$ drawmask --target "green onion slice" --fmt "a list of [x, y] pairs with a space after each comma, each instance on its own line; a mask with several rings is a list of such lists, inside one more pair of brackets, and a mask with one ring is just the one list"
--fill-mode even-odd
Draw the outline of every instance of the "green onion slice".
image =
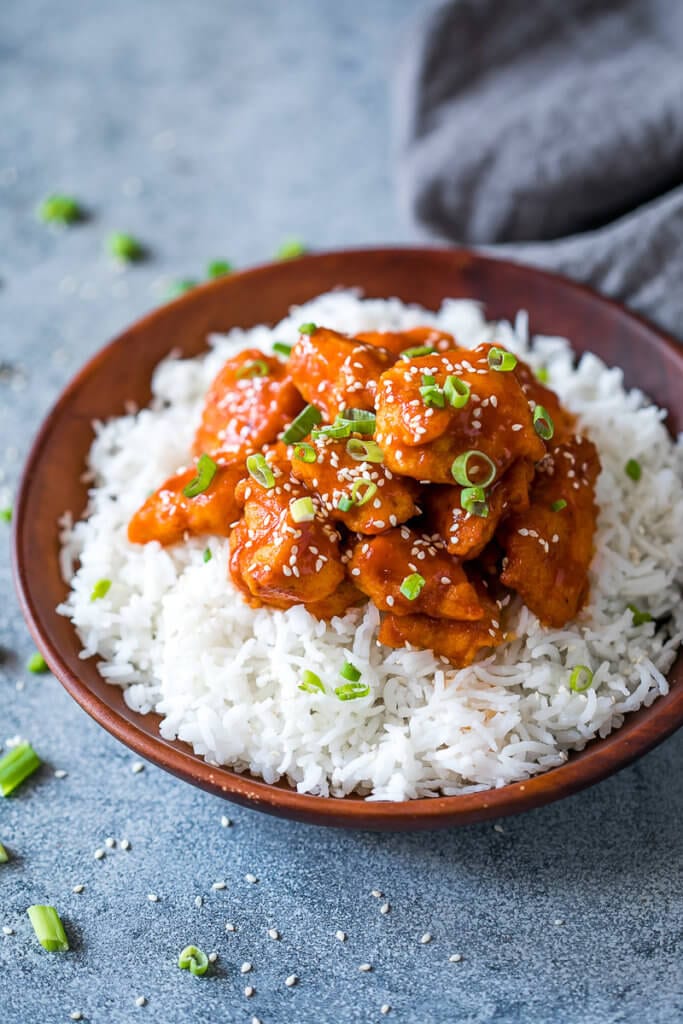
[[533, 424], [536, 432], [543, 440], [551, 440], [554, 434], [554, 425], [549, 413], [542, 405], [536, 405], [533, 414]]
[[189, 945], [182, 950], [178, 959], [178, 967], [182, 969], [189, 969], [190, 973], [195, 976], [201, 976], [205, 974], [208, 968], [209, 962], [208, 958], [204, 952], [195, 946]]
[[552, 512], [558, 512], [562, 510], [567, 507], [567, 501], [564, 499], [559, 499], [552, 502], [551, 507]]
[[12, 508], [8, 506], [0, 509], [0, 520], [8, 523], [12, 521]]
[[9, 855], [4, 845], [0, 841], [0, 863], [5, 863], [9, 862]]
[[435, 353], [436, 349], [430, 346], [417, 346], [408, 348], [402, 351], [400, 357], [401, 359], [408, 360], [422, 356], [430, 355]]
[[468, 384], [456, 376], [450, 375], [446, 378], [444, 385], [443, 390], [446, 399], [453, 408], [462, 408], [468, 403], [471, 391]]
[[324, 693], [325, 689], [320, 677], [315, 673], [310, 670], [304, 670], [301, 681], [298, 688], [305, 692], [313, 693], [320, 692]]
[[[465, 487], [471, 487], [476, 486], [484, 488], [492, 483], [496, 475], [496, 467], [493, 461], [483, 452], [476, 450], [470, 450], [456, 457], [451, 466], [451, 473], [456, 482]], [[479, 462], [480, 473], [483, 469], [488, 468], [488, 474], [485, 479], [472, 479], [469, 464], [471, 459]]]
[[370, 694], [370, 689], [369, 685], [354, 681], [335, 688], [335, 694], [339, 700], [345, 701], [357, 699], [365, 697]]
[[518, 361], [515, 355], [501, 348], [494, 346], [489, 351], [487, 357], [488, 364], [490, 368], [498, 371], [508, 372], [513, 370], [516, 366]]
[[351, 438], [347, 443], [346, 450], [350, 457], [356, 461], [375, 463], [382, 463], [384, 460], [384, 454], [378, 444], [373, 441], [367, 441], [356, 438]]
[[352, 682], [357, 682], [361, 677], [361, 672], [351, 663], [346, 660], [339, 674], [344, 678]]
[[315, 520], [315, 509], [312, 498], [308, 496], [296, 499], [290, 503], [290, 512], [293, 522], [298, 523], [309, 522]]
[[273, 345], [273, 351], [277, 353], [286, 357], [290, 357], [293, 347], [293, 346], [285, 343], [276, 341]]
[[246, 468], [251, 477], [265, 489], [271, 489], [275, 484], [275, 476], [270, 466], [263, 455], [259, 453], [250, 455], [246, 461]]
[[424, 577], [418, 573], [414, 573], [404, 578], [400, 586], [400, 592], [405, 598], [411, 601], [415, 600], [419, 595], [425, 585], [426, 581]]
[[107, 579], [99, 579], [94, 586], [91, 595], [91, 602], [105, 597], [111, 588], [111, 580]]
[[109, 253], [118, 260], [125, 263], [138, 261], [142, 259], [145, 254], [142, 244], [135, 238], [131, 235], [119, 232], [114, 232], [109, 235], [106, 243]]
[[34, 674], [40, 674], [48, 671], [48, 666], [43, 656], [40, 652], [36, 652], [31, 655], [26, 664], [26, 667], [28, 671]]
[[240, 380], [246, 378], [264, 377], [268, 375], [269, 369], [267, 362], [261, 359], [256, 359], [246, 363], [240, 368], [236, 374], [236, 379]]
[[569, 689], [574, 692], [581, 693], [587, 691], [591, 686], [593, 678], [593, 673], [591, 669], [584, 665], [578, 665], [571, 671], [569, 682]]
[[377, 493], [378, 489], [377, 485], [370, 479], [364, 477], [358, 478], [354, 481], [351, 492], [351, 497], [352, 503], [358, 507], [362, 507], [374, 498]]
[[318, 329], [316, 324], [312, 322], [307, 322], [300, 325], [298, 329], [300, 334], [311, 335]]
[[337, 508], [341, 511], [345, 512], [349, 511], [353, 508], [354, 504], [353, 500], [350, 496], [346, 495], [342, 495], [339, 500], [337, 504]]
[[321, 437], [332, 439], [343, 439], [349, 437], [351, 433], [351, 425], [335, 422], [335, 424], [324, 426], [311, 432], [312, 439], [315, 440]]
[[427, 407], [441, 408], [445, 407], [446, 401], [444, 391], [439, 387], [435, 385], [424, 385], [420, 387], [420, 393], [424, 403]]
[[282, 438], [285, 444], [291, 444], [304, 440], [309, 434], [312, 428], [322, 422], [322, 415], [315, 405], [309, 404], [301, 411], [284, 432]]
[[487, 518], [489, 513], [489, 509], [484, 488], [477, 486], [464, 488], [461, 493], [461, 507], [471, 515], [480, 517]]
[[83, 209], [75, 198], [66, 195], [54, 194], [45, 198], [38, 207], [37, 212], [38, 218], [45, 223], [72, 224], [84, 218]]
[[212, 558], [212, 553], [211, 549], [207, 547], [203, 553], [203, 562], [208, 563]]
[[306, 253], [306, 248], [303, 242], [295, 238], [291, 238], [284, 241], [278, 249], [276, 253], [276, 259], [281, 260], [287, 260], [299, 257]]
[[358, 433], [370, 435], [374, 433], [376, 425], [376, 420], [375, 413], [360, 409], [351, 409], [342, 410], [337, 417], [335, 422], [349, 427], [351, 433]]
[[210, 485], [214, 477], [217, 470], [217, 464], [208, 454], [202, 454], [199, 458], [197, 464], [197, 475], [184, 487], [182, 492], [185, 497], [189, 498], [193, 498], [206, 491]]
[[653, 619], [652, 615], [646, 611], [641, 611], [638, 607], [633, 604], [629, 604], [627, 607], [632, 613], [633, 626], [639, 626], [645, 623], [652, 621]]
[[221, 260], [210, 261], [207, 267], [207, 276], [212, 279], [215, 279], [230, 274], [233, 269], [232, 265], [227, 261]]
[[293, 449], [293, 457], [305, 463], [311, 464], [317, 462], [317, 454], [315, 448], [310, 444], [303, 442], [295, 445]]
[[537, 380], [544, 385], [548, 382], [549, 378], [549, 370], [545, 367], [540, 367], [535, 374]]
[[61, 920], [55, 907], [48, 905], [33, 905], [27, 908], [27, 913], [34, 931], [42, 947], [49, 952], [64, 952], [69, 950], [69, 943]]
[[29, 743], [24, 742], [9, 750], [0, 760], [0, 792], [3, 797], [7, 796], [40, 767], [41, 761], [35, 751]]
[[642, 468], [639, 462], [634, 459], [629, 459], [625, 465], [625, 471], [627, 476], [632, 480], [636, 482], [640, 480], [642, 473]]

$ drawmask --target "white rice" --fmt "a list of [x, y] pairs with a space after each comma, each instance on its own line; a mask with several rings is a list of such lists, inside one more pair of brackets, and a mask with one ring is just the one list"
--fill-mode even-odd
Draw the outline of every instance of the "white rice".
[[[357, 791], [374, 800], [399, 800], [497, 787], [561, 764], [572, 751], [620, 726], [626, 714], [668, 692], [665, 674], [674, 661], [683, 633], [683, 444], [674, 444], [662, 423], [664, 415], [639, 392], [624, 390], [621, 372], [586, 354], [574, 368], [571, 347], [563, 338], [529, 337], [526, 314], [520, 313], [514, 323], [488, 324], [477, 302], [447, 300], [438, 314], [392, 300], [362, 300], [351, 292], [333, 292], [300, 307], [273, 330], [262, 326], [212, 338], [209, 353], [189, 361], [168, 357], [155, 371], [152, 407], [97, 426], [87, 466], [92, 486], [85, 518], [74, 524], [66, 515], [62, 525], [62, 569], [71, 592], [59, 610], [73, 621], [83, 646], [82, 658], [98, 657], [101, 676], [124, 689], [127, 704], [141, 714], [153, 709], [162, 715], [161, 735], [186, 741], [210, 762], [252, 772], [270, 782], [284, 777], [301, 792], [338, 796]], [[518, 638], [469, 668], [456, 671], [426, 650], [391, 650], [376, 643], [379, 613], [369, 604], [325, 625], [298, 606], [286, 611], [248, 608], [227, 578], [228, 540], [199, 538], [163, 550], [156, 542], [140, 547], [126, 542], [127, 521], [149, 492], [189, 459], [189, 449], [207, 387], [227, 356], [248, 345], [270, 349], [274, 339], [294, 343], [301, 321], [313, 321], [347, 332], [398, 329], [429, 323], [452, 332], [468, 348], [494, 336], [536, 368], [546, 365], [550, 382], [598, 446], [603, 468], [596, 488], [600, 511], [589, 603], [574, 622], [561, 629], [546, 629], [524, 606], [515, 611], [510, 626]], [[370, 697], [341, 703], [333, 694], [344, 660], [351, 660], [371, 689]], [[594, 672], [592, 689], [579, 695], [567, 687], [572, 666], [587, 664]], [[297, 688], [304, 668], [316, 671], [326, 685], [327, 695], [304, 693]], [[661, 620], [634, 628], [629, 603]], [[91, 602], [92, 586], [102, 577], [113, 581], [107, 597]], [[635, 484], [623, 470], [631, 456], [642, 464], [642, 479]], [[207, 543], [214, 557], [203, 562]]]

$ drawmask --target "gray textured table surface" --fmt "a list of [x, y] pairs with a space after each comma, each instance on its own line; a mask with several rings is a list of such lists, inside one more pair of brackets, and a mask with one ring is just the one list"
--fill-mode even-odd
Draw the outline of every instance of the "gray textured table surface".
[[[401, 836], [341, 833], [286, 823], [224, 804], [152, 768], [133, 774], [133, 756], [84, 715], [50, 676], [28, 676], [22, 668], [33, 647], [14, 601], [7, 554], [9, 530], [5, 529], [0, 574], [0, 743], [18, 733], [30, 736], [47, 764], [14, 798], [0, 802], [0, 836], [13, 855], [0, 874], [0, 936], [0, 1016], [5, 1024], [54, 1024], [78, 1010], [91, 1022], [303, 1022], [599, 1022], [671, 1022], [683, 1016], [681, 866], [683, 830], [682, 733], [625, 772], [582, 795], [515, 820], [430, 835]], [[158, 301], [167, 277], [200, 275], [208, 258], [228, 257], [242, 264], [267, 258], [286, 234], [299, 234], [316, 248], [410, 239], [393, 200], [387, 82], [400, 27], [415, 5], [409, 0], [263, 2], [120, 1], [116, 4], [5, 0], [0, 11], [0, 361], [0, 506], [9, 500], [32, 434], [63, 383], [109, 336]], [[38, 199], [55, 188], [74, 192], [93, 213], [89, 223], [59, 234], [36, 224], [32, 211]], [[28, 904], [45, 901], [59, 906], [74, 948], [66, 955], [47, 955], [37, 946], [24, 911]], [[153, 258], [125, 274], [115, 273], [101, 250], [109, 229], [131, 230], [149, 244]], [[178, 950], [190, 940], [219, 955], [211, 974], [197, 980], [174, 967]], [[92, 854], [110, 836], [131, 841], [96, 861]], [[383, 915], [373, 889], [384, 892], [392, 910]], [[282, 932], [279, 942], [267, 937], [269, 926]], [[283, 983], [292, 972], [300, 979], [291, 989]]]

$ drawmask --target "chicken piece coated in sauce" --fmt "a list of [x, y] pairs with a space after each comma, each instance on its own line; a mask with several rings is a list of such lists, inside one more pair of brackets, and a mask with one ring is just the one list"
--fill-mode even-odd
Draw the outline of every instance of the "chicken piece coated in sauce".
[[171, 477], [147, 499], [130, 520], [128, 528], [128, 538], [132, 543], [144, 544], [150, 541], [157, 541], [163, 545], [169, 545], [182, 540], [186, 534], [193, 535], [209, 534], [228, 537], [232, 525], [240, 516], [240, 506], [235, 497], [235, 489], [246, 473], [243, 461], [225, 464], [219, 464], [209, 486], [202, 492], [193, 497], [184, 496], [183, 490], [197, 475], [197, 468], [191, 467], [183, 470]]
[[308, 495], [303, 486], [290, 475], [290, 466], [282, 444], [265, 455], [275, 478], [274, 486], [267, 488], [250, 477], [239, 483], [236, 494], [237, 501], [243, 504], [243, 515], [231, 536], [229, 569], [232, 579], [253, 604], [264, 603], [277, 608], [287, 608], [300, 603], [308, 605], [328, 599], [344, 581], [345, 575], [339, 548], [339, 535], [321, 511], [316, 498], [309, 496], [314, 506], [315, 516], [308, 521], [295, 521], [292, 506], [295, 501]]
[[534, 475], [534, 465], [529, 459], [521, 459], [516, 461], [490, 489], [487, 494], [488, 516], [472, 515], [461, 506], [462, 487], [458, 486], [437, 485], [426, 490], [422, 498], [430, 528], [444, 539], [448, 551], [464, 560], [477, 558], [491, 541], [501, 521], [506, 515], [526, 509], [529, 505], [529, 487]]
[[447, 332], [428, 326], [422, 326], [399, 332], [364, 332], [357, 335], [358, 339], [368, 344], [379, 347], [383, 347], [397, 356], [410, 349], [424, 347], [430, 347], [440, 352], [457, 348], [454, 337]]
[[369, 345], [326, 328], [318, 327], [310, 334], [302, 334], [293, 349], [288, 362], [288, 369], [296, 386], [307, 402], [316, 406], [328, 422], [332, 423], [340, 411], [347, 408], [373, 410], [378, 380], [383, 371], [393, 364], [395, 357], [388, 350]]
[[[484, 608], [475, 588], [468, 579], [459, 561], [448, 553], [439, 539], [402, 527], [372, 538], [362, 539], [355, 546], [347, 568], [356, 586], [373, 601], [380, 610], [393, 612], [397, 616], [421, 614], [443, 619], [476, 621], [484, 617]], [[415, 588], [413, 598], [407, 597], [401, 588], [405, 580], [408, 592], [411, 579]]]
[[504, 640], [496, 614], [478, 621], [448, 621], [417, 614], [402, 616], [392, 614], [384, 617], [379, 630], [379, 642], [395, 648], [405, 647], [408, 643], [415, 648], [432, 650], [435, 655], [446, 657], [457, 669], [469, 666], [482, 651], [499, 646]]
[[[420, 512], [415, 503], [419, 488], [414, 481], [396, 476], [384, 464], [354, 459], [347, 451], [348, 441], [319, 437], [309, 442], [316, 453], [316, 462], [306, 462], [296, 454], [302, 450], [297, 444], [290, 447], [292, 474], [318, 496], [322, 508], [331, 519], [344, 523], [350, 530], [365, 534], [375, 534], [406, 521]], [[346, 504], [352, 500], [353, 504], [346, 508]]]
[[256, 348], [246, 350], [231, 358], [225, 363], [208, 390], [201, 421], [194, 440], [193, 450], [196, 455], [222, 453], [230, 455], [245, 454], [273, 441], [302, 408], [304, 404], [293, 382], [286, 365], [274, 356], [266, 355]]
[[600, 470], [599, 458], [594, 445], [586, 438], [575, 437], [568, 443], [554, 446], [537, 469], [531, 492], [531, 503], [527, 510], [510, 516], [501, 527], [498, 538], [505, 552], [501, 579], [504, 584], [518, 592], [526, 604], [546, 626], [561, 627], [577, 614], [588, 593], [588, 572], [594, 549], [594, 535], [598, 511], [594, 498], [594, 486]]
[[[444, 484], [453, 483], [451, 468], [454, 458], [471, 450], [483, 451], [494, 464], [498, 479], [516, 459], [540, 460], [546, 452], [546, 446], [535, 430], [528, 401], [514, 373], [490, 368], [487, 357], [491, 346], [484, 344], [471, 351], [463, 350], [399, 361], [381, 376], [377, 392], [376, 414], [377, 422], [376, 439], [385, 453], [385, 461], [391, 470], [422, 481]], [[446, 400], [443, 408], [427, 404], [421, 391], [425, 381], [443, 389], [448, 377], [455, 377], [470, 389], [468, 399], [462, 407], [456, 409]]]

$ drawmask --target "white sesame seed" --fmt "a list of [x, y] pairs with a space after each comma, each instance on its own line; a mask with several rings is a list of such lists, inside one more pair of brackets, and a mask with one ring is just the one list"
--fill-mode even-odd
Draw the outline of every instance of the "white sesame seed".
[[250, 998], [255, 994], [255, 988], [252, 986], [246, 986], [244, 989], [244, 993], [245, 997]]
[[386, 1015], [390, 1012], [391, 1008], [389, 1004], [383, 1004], [380, 1008], [380, 1012], [382, 1015]]
[[14, 932], [12, 928], [8, 926], [2, 926], [2, 931], [4, 935], [9, 936], [14, 934]]
[[74, 1021], [78, 1021], [82, 1020], [82, 1015], [81, 1011], [75, 1010], [70, 1013], [70, 1019]]
[[211, 885], [212, 890], [217, 891], [225, 889], [226, 885], [225, 881], [216, 881]]
[[148, 901], [154, 903], [158, 902], [159, 898], [157, 894], [153, 893], [149, 893], [147, 896]]
[[247, 873], [244, 877], [245, 877], [245, 881], [251, 884], [254, 884], [258, 882], [258, 880], [256, 876], [251, 873]]
[[221, 821], [220, 822], [222, 827], [226, 828], [232, 825], [232, 820], [225, 815], [221, 817]]
[[227, 922], [225, 925], [225, 931], [228, 932], [234, 932], [237, 930], [235, 925], [231, 922]]
[[138, 996], [135, 1000], [135, 1005], [139, 1007], [142, 1007], [146, 1005], [146, 1001], [147, 1001], [145, 996]]
[[54, 771], [54, 777], [58, 779], [62, 779], [66, 777], [68, 773], [64, 770], [62, 769], [58, 769]]
[[255, 1016], [254, 1015], [251, 1019], [251, 1024], [262, 1024], [261, 1020]]
[[214, 951], [213, 951], [208, 954], [208, 958], [209, 962], [214, 963], [217, 961], [218, 957], [218, 953]]
[[72, 891], [73, 893], [78, 894], [83, 893], [85, 886], [80, 883], [73, 886]]
[[427, 932], [420, 937], [420, 944], [427, 944], [432, 941], [432, 937], [431, 933]]
[[247, 962], [243, 962], [240, 968], [240, 973], [245, 974], [250, 972], [253, 970], [253, 966], [251, 962], [245, 961]]
[[99, 848], [94, 851], [94, 855], [93, 855], [96, 860], [102, 860], [105, 856], [105, 849]]
[[462, 961], [462, 955], [458, 953], [454, 954], [449, 957], [449, 962], [454, 963], [458, 963]]
[[194, 903], [197, 908], [201, 908], [203, 904], [203, 900], [201, 895], [197, 895], [195, 898]]
[[290, 988], [294, 986], [298, 983], [298, 976], [295, 974], [293, 974], [288, 976], [285, 980], [285, 986], [290, 987]]
[[119, 845], [122, 850], [127, 851], [130, 849], [130, 841], [125, 838], [121, 840]]
[[368, 963], [361, 963], [358, 968], [359, 972], [366, 973], [372, 971], [372, 965]]
[[335, 933], [335, 938], [341, 942], [345, 942], [347, 937], [346, 933], [341, 930], [337, 930]]
[[135, 775], [143, 771], [145, 767], [144, 763], [140, 761], [134, 761], [131, 766], [131, 770]]
[[371, 896], [375, 898], [382, 898], [383, 894], [383, 892], [377, 889], [373, 889], [371, 892]]
[[280, 940], [280, 933], [274, 928], [270, 928], [267, 933], [269, 938], [273, 940]]
[[503, 826], [499, 824], [495, 824], [493, 827], [494, 831], [499, 832], [497, 833], [502, 833], [505, 831], [504, 830]]
[[380, 909], [380, 913], [384, 915], [385, 915], [389, 913], [391, 908], [389, 903], [385, 903], [381, 905]]
[[554, 920], [554, 925], [559, 926], [561, 926], [565, 924], [565, 923], [564, 919], [558, 918]]
[[114, 848], [116, 845], [116, 840], [112, 837], [107, 837], [105, 840], [105, 846], [109, 848]]

